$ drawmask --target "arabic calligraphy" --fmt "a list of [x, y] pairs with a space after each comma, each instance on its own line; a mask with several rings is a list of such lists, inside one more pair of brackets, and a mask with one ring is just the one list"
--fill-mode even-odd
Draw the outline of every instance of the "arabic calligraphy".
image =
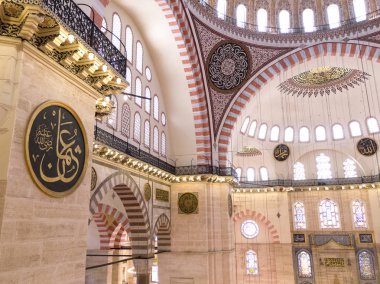
[[288, 146], [284, 144], [280, 144], [276, 146], [273, 153], [274, 157], [277, 161], [284, 161], [288, 158], [290, 154], [290, 150]]
[[345, 263], [344, 258], [325, 258], [324, 261], [326, 267], [344, 267], [345, 265]]
[[360, 153], [365, 156], [369, 156], [374, 155], [377, 151], [378, 146], [377, 145], [376, 141], [370, 138], [363, 138], [359, 140], [357, 144], [357, 148], [359, 152]]
[[26, 146], [29, 165], [32, 175], [35, 181], [40, 188], [47, 193], [54, 196], [63, 196], [71, 192], [79, 183], [84, 173], [86, 162], [87, 144], [82, 125], [77, 119], [75, 113], [68, 107], [60, 103], [49, 102], [40, 106], [35, 112], [29, 124], [27, 140]]

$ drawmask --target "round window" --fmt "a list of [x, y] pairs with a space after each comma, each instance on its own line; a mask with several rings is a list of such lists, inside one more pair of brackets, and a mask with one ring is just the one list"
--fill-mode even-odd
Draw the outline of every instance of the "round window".
[[246, 238], [251, 239], [257, 237], [257, 236], [259, 233], [259, 228], [256, 222], [252, 220], [246, 220], [248, 221], [244, 221], [241, 226], [241, 234]]

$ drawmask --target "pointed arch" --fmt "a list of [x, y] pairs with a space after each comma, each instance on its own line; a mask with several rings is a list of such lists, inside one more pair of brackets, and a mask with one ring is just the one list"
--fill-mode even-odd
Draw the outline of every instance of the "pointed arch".
[[171, 230], [170, 221], [166, 214], [161, 214], [157, 219], [157, 220], [154, 227], [153, 234], [153, 238], [157, 236], [158, 246], [158, 251], [161, 252], [165, 251], [166, 252], [171, 251]]

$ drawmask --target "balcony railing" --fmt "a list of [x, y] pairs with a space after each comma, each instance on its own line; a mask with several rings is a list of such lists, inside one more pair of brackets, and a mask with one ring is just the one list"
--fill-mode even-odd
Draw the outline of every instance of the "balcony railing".
[[[314, 27], [312, 32], [327, 31], [339, 29], [346, 29], [352, 26], [358, 25], [380, 17], [380, 10], [376, 10], [365, 15], [365, 17], [357, 17], [359, 18], [365, 18], [361, 21], [357, 21], [356, 17], [347, 20], [341, 21], [338, 23], [334, 23], [336, 27], [335, 29], [331, 29], [329, 24], [319, 25]], [[256, 24], [245, 22], [238, 22], [246, 29], [251, 30], [255, 32], [261, 33], [280, 34], [307, 34], [311, 32], [305, 32], [305, 27], [290, 27], [287, 32], [283, 32], [279, 27], [260, 27]], [[215, 8], [211, 6], [204, 0], [188, 0], [197, 10], [201, 9], [206, 12], [210, 16], [218, 18], [232, 25], [237, 25], [237, 19], [224, 14], [219, 13]], [[220, 14], [223, 17], [219, 17]]]
[[73, 31], [116, 70], [121, 75], [125, 78], [126, 72], [126, 67], [127, 59], [120, 51], [106, 36], [87, 15], [83, 12], [81, 8], [71, 0], [42, 0], [42, 2], [47, 9], [58, 17], [62, 22], [65, 25]]
[[95, 127], [95, 140], [98, 142], [108, 146], [132, 157], [140, 160], [174, 175], [191, 175], [208, 174], [212, 174], [222, 176], [233, 176], [237, 179], [237, 174], [235, 170], [231, 167], [219, 167], [204, 165], [205, 166], [196, 165], [176, 167], [147, 152], [144, 151], [122, 139], [121, 139], [110, 133], [96, 126]]
[[321, 179], [295, 180], [287, 179], [283, 179], [263, 181], [254, 181], [240, 180], [239, 185], [234, 186], [237, 188], [259, 188], [276, 187], [280, 186], [285, 187], [301, 187], [322, 186], [351, 185], [360, 184], [373, 183], [380, 182], [380, 175], [375, 175], [373, 176], [367, 176], [351, 178], [343, 178]]

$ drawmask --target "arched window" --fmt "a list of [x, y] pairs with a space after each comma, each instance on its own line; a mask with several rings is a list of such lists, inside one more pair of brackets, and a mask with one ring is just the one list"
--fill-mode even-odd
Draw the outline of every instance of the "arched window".
[[314, 11], [313, 10], [308, 8], [309, 9], [305, 9], [302, 13], [302, 17], [304, 30], [306, 32], [312, 32], [316, 29], [315, 28]]
[[152, 73], [150, 68], [148, 67], [146, 67], [145, 70], [145, 75], [147, 80], [150, 81], [152, 80]]
[[363, 251], [358, 254], [359, 269], [360, 273], [360, 278], [366, 280], [372, 280], [376, 278], [374, 264], [373, 255], [367, 251]]
[[142, 105], [142, 98], [141, 100], [142, 92], [142, 86], [140, 78], [136, 77], [135, 84], [135, 90], [136, 96], [141, 96], [139, 97], [135, 97], [135, 103], [140, 106]]
[[267, 31], [268, 19], [268, 14], [266, 10], [262, 8], [260, 8], [257, 12], [257, 21], [258, 31], [261, 32], [265, 32]]
[[134, 118], [134, 139], [138, 142], [140, 143], [141, 139], [141, 118], [139, 113], [137, 112], [136, 111]]
[[310, 254], [305, 251], [301, 251], [300, 254], [299, 252], [297, 257], [298, 263], [298, 276], [304, 278], [308, 278], [312, 277], [311, 260]]
[[126, 80], [129, 84], [129, 85], [125, 90], [126, 93], [131, 93], [132, 91], [132, 76], [131, 71], [129, 67], [127, 67], [126, 70]]
[[334, 124], [332, 128], [333, 134], [333, 139], [335, 140], [339, 140], [344, 138], [344, 134], [342, 125], [338, 124]]
[[107, 125], [113, 129], [115, 129], [116, 131], [117, 125], [117, 121], [118, 103], [116, 97], [113, 95], [112, 94], [110, 99], [113, 107], [111, 114], [108, 116], [107, 121]]
[[290, 24], [290, 15], [289, 11], [285, 10], [281, 10], [279, 13], [279, 22], [280, 32], [283, 33], [287, 33], [289, 32]]
[[309, 130], [307, 127], [301, 127], [299, 133], [299, 141], [302, 142], [308, 142], [310, 141], [310, 137]]
[[250, 120], [249, 117], [246, 117], [244, 120], [240, 131], [241, 131], [242, 134], [245, 134], [247, 130], [249, 123]]
[[328, 21], [330, 29], [332, 29], [336, 28], [340, 26], [340, 15], [339, 8], [337, 4], [330, 4], [327, 8], [327, 13]]
[[304, 164], [300, 163], [301, 162], [296, 162], [293, 166], [293, 170], [294, 180], [305, 180], [305, 169]]
[[240, 181], [241, 177], [242, 169], [241, 168], [237, 168], [235, 169], [238, 181]]
[[148, 120], [145, 120], [144, 127], [144, 144], [146, 147], [150, 147], [150, 124]]
[[142, 75], [143, 69], [143, 49], [142, 45], [140, 41], [137, 41], [136, 46], [136, 68]]
[[133, 61], [133, 34], [131, 29], [128, 25], [128, 27], [126, 27], [126, 54], [128, 61], [132, 63]]
[[166, 156], [166, 135], [163, 131], [161, 134], [161, 154], [162, 156]]
[[154, 119], [158, 121], [159, 119], [159, 100], [157, 95], [155, 95], [153, 99], [153, 115]]
[[337, 204], [333, 201], [329, 199], [325, 199], [320, 202], [319, 208], [320, 222], [320, 227], [323, 228], [340, 228], [340, 223], [339, 210]]
[[258, 273], [258, 261], [257, 254], [252, 250], [250, 250], [246, 252], [246, 271], [247, 275], [257, 275]]
[[292, 127], [288, 127], [285, 129], [284, 140], [286, 142], [293, 142], [294, 140], [294, 131]]
[[343, 162], [343, 166], [344, 174], [345, 178], [352, 178], [357, 177], [356, 165], [354, 161], [351, 159], [347, 159]]
[[267, 126], [264, 122], [263, 125], [262, 123], [259, 130], [258, 139], [264, 140], [266, 136], [267, 130]]
[[106, 18], [102, 18], [102, 20], [101, 31], [104, 33], [108, 32], [107, 31], [107, 23], [105, 19]]
[[366, 212], [365, 211], [364, 202], [360, 200], [357, 199], [352, 202], [352, 208], [353, 218], [354, 228], [367, 228]]
[[326, 141], [326, 130], [324, 126], [317, 126], [315, 130], [315, 135], [316, 141]]
[[[145, 111], [150, 114], [151, 110], [151, 105], [150, 100], [147, 99], [145, 101]], [[145, 92], [145, 98], [149, 98], [150, 99], [151, 97], [151, 93], [149, 87], [146, 87]]]
[[153, 150], [158, 153], [159, 151], [159, 131], [156, 125], [153, 129]]
[[361, 21], [366, 20], [367, 16], [366, 13], [367, 15], [365, 0], [353, 0], [353, 5], [355, 16], [355, 18], [357, 22]]
[[166, 126], [167, 121], [166, 116], [164, 112], [162, 112], [161, 117], [161, 122], [163, 126]]
[[244, 28], [246, 23], [247, 17], [247, 9], [245, 5], [241, 4], [239, 4], [236, 9], [236, 18], [237, 22], [236, 23], [238, 27]]
[[261, 167], [260, 170], [260, 177], [261, 181], [267, 181], [269, 178], [268, 171], [266, 167]]
[[121, 36], [121, 20], [118, 14], [114, 13], [113, 16], [112, 31], [112, 35], [111, 40], [114, 46], [116, 46], [120, 51], [121, 45], [121, 40], [120, 42]]
[[121, 128], [121, 134], [127, 137], [129, 137], [130, 133], [130, 119], [131, 113], [129, 105], [126, 103], [124, 103], [122, 109]]
[[293, 206], [294, 218], [294, 228], [297, 230], [302, 229], [306, 229], [306, 220], [304, 203], [299, 201], [297, 202], [295, 202]]
[[280, 130], [278, 126], [273, 126], [271, 130], [270, 139], [272, 141], [278, 141], [279, 139], [279, 134]]
[[317, 176], [318, 179], [331, 179], [332, 177], [331, 165], [330, 158], [323, 153], [319, 154], [321, 155], [316, 156], [316, 160]]
[[218, 0], [217, 2], [217, 6], [218, 18], [225, 19], [227, 6], [227, 1], [225, 0]]
[[349, 123], [350, 132], [352, 137], [357, 137], [362, 135], [361, 127], [359, 122], [357, 121], [353, 121]]
[[257, 123], [254, 119], [251, 124], [248, 132], [248, 136], [253, 137], [254, 137], [257, 125]]
[[376, 118], [372, 117], [371, 117], [367, 119], [367, 125], [369, 133], [376, 133], [380, 131], [378, 122]]
[[247, 181], [254, 181], [255, 179], [255, 172], [253, 168], [248, 168], [247, 171]]

